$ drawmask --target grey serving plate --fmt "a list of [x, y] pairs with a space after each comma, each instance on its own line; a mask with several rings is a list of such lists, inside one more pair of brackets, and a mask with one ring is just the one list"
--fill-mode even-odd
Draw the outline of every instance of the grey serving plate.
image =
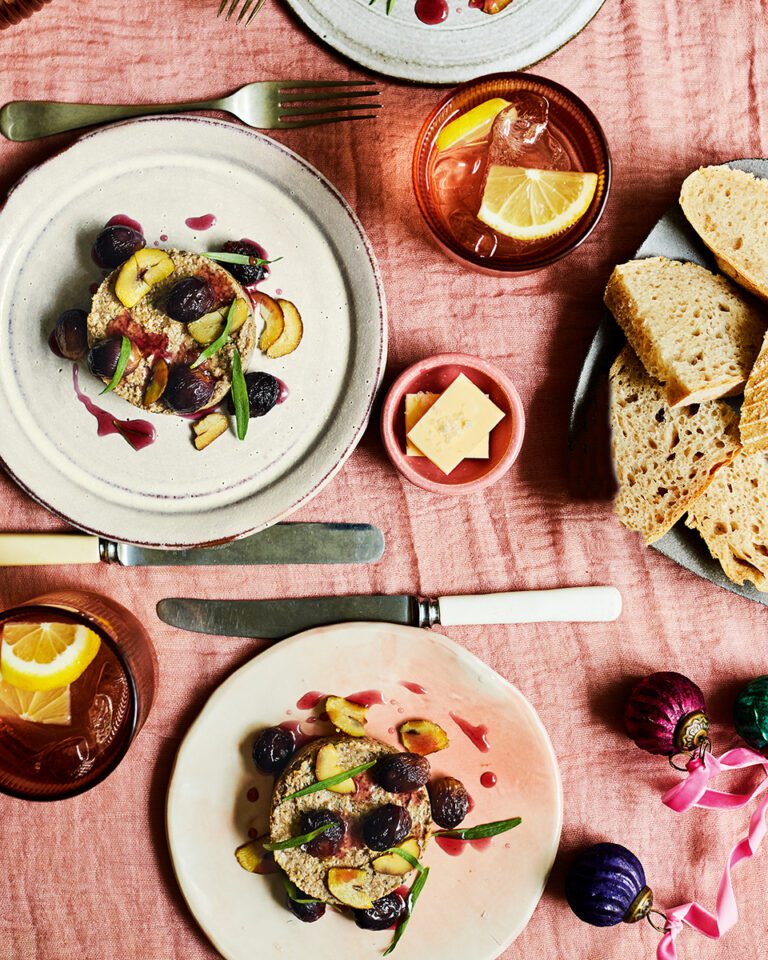
[[[580, 373], [571, 409], [569, 428], [569, 441], [571, 452], [571, 475], [573, 492], [585, 499], [609, 499], [616, 488], [610, 454], [610, 430], [608, 422], [608, 371], [626, 341], [622, 332], [607, 311], [593, 338]], [[697, 532], [688, 528], [681, 520], [667, 534], [652, 545], [660, 553], [697, 575], [729, 591], [768, 606], [768, 594], [761, 593], [750, 585], [738, 586], [725, 576], [719, 563], [712, 558], [706, 545]], [[637, 258], [658, 256], [695, 262], [712, 270], [717, 270], [712, 254], [694, 233], [677, 203], [660, 219], [636, 253]], [[768, 179], [768, 159], [741, 159], [732, 161], [728, 165]]]

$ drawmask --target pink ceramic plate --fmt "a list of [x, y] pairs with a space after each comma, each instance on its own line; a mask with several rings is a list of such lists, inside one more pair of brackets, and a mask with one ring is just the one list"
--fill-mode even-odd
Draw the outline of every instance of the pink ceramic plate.
[[[285, 909], [278, 878], [247, 873], [235, 862], [234, 851], [252, 828], [264, 833], [272, 780], [256, 773], [249, 754], [254, 736], [261, 727], [300, 720], [304, 731], [319, 734], [331, 732], [330, 725], [316, 720], [319, 709], [299, 709], [298, 702], [309, 692], [349, 695], [361, 691], [379, 691], [385, 703], [369, 708], [370, 735], [396, 744], [396, 727], [407, 718], [424, 717], [440, 722], [450, 736], [450, 747], [430, 758], [434, 775], [453, 775], [464, 782], [475, 803], [465, 825], [521, 816], [521, 825], [479, 849], [467, 844], [460, 856], [450, 856], [432, 840], [422, 858], [432, 870], [409, 926], [397, 948], [397, 960], [494, 960], [524, 928], [539, 900], [557, 850], [562, 820], [561, 784], [553, 747], [534, 709], [517, 689], [464, 649], [438, 633], [386, 624], [355, 623], [312, 630], [276, 644], [241, 668], [214, 693], [182, 743], [172, 775], [167, 804], [168, 838], [176, 875], [192, 913], [225, 960], [251, 960], [255, 957], [376, 960], [388, 945], [392, 932], [363, 932], [347, 917], [330, 911], [312, 926], [300, 923]], [[487, 728], [488, 752], [479, 751], [453, 717]], [[496, 786], [481, 786], [481, 776], [493, 773]]]
[[[384, 404], [381, 417], [382, 438], [389, 457], [395, 467], [411, 482], [431, 492], [450, 494], [464, 494], [484, 488], [500, 479], [510, 468], [519, 454], [525, 430], [525, 420], [522, 402], [512, 382], [500, 369], [484, 359], [456, 353], [437, 355], [418, 362], [405, 370], [391, 387]], [[490, 456], [488, 460], [465, 459], [448, 476], [425, 457], [407, 456], [404, 411], [406, 394], [424, 391], [442, 394], [462, 372], [506, 414], [490, 435]]]

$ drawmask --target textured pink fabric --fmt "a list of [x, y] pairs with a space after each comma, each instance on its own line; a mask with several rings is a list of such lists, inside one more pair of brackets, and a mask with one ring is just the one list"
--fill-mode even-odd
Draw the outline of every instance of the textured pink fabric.
[[[385, 530], [388, 552], [378, 565], [351, 569], [269, 568], [245, 572], [61, 568], [0, 571], [0, 608], [52, 588], [83, 585], [100, 590], [140, 612], [156, 643], [163, 675], [154, 711], [127, 760], [103, 786], [71, 802], [37, 806], [0, 798], [1, 954], [8, 960], [201, 960], [216, 957], [185, 908], [173, 879], [163, 831], [164, 792], [179, 739], [215, 685], [255, 652], [252, 642], [189, 635], [157, 622], [154, 602], [167, 595], [270, 597], [354, 591], [446, 593], [613, 582], [624, 592], [625, 612], [618, 624], [446, 629], [516, 684], [536, 706], [554, 741], [564, 779], [565, 817], [561, 856], [535, 917], [505, 957], [625, 960], [654, 955], [659, 936], [646, 925], [597, 930], [577, 922], [563, 900], [563, 872], [575, 848], [604, 838], [624, 843], [641, 857], [660, 906], [703, 898], [716, 888], [729, 852], [744, 830], [743, 818], [697, 808], [682, 818], [657, 802], [673, 775], [665, 761], [639, 752], [621, 731], [622, 702], [636, 678], [662, 668], [688, 673], [706, 692], [717, 751], [737, 745], [729, 715], [740, 687], [765, 670], [765, 609], [713, 587], [667, 561], [616, 524], [606, 503], [577, 501], [569, 494], [566, 432], [569, 404], [583, 353], [601, 314], [601, 294], [612, 265], [631, 255], [659, 215], [673, 202], [684, 175], [701, 163], [766, 154], [768, 147], [766, 4], [751, 0], [712, 4], [661, 0], [610, 0], [579, 37], [535, 69], [581, 94], [603, 123], [615, 160], [613, 189], [604, 218], [588, 242], [568, 260], [538, 274], [505, 282], [466, 272], [431, 246], [419, 222], [409, 180], [412, 147], [423, 118], [442, 93], [434, 89], [384, 82], [384, 116], [375, 124], [310, 129], [279, 135], [330, 178], [357, 210], [379, 255], [391, 319], [389, 380], [410, 361], [442, 350], [474, 352], [498, 362], [516, 381], [526, 408], [528, 431], [520, 459], [505, 480], [468, 500], [436, 497], [407, 484], [387, 465], [375, 426], [339, 476], [298, 517], [372, 522]], [[281, 3], [271, 0], [247, 32], [214, 20], [218, 0], [53, 1], [43, 12], [0, 35], [0, 101], [26, 97], [146, 101], [218, 94], [249, 80], [286, 76], [345, 77], [360, 72], [307, 34]], [[761, 851], [734, 879], [741, 914], [759, 917], [757, 924], [739, 923], [721, 942], [686, 936], [682, 953], [700, 960], [740, 960], [762, 954], [768, 857]], [[0, 524], [4, 529], [53, 530], [62, 525], [0, 476]], [[74, 140], [64, 134], [44, 143], [0, 145], [0, 193], [28, 168]], [[605, 800], [618, 778], [622, 789]]]

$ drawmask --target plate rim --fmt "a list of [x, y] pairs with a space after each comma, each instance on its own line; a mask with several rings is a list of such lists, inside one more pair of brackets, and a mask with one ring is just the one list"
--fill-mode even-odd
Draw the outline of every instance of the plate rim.
[[411, 61], [394, 60], [395, 64], [404, 63], [403, 69], [392, 69], [392, 63], [387, 66], [387, 54], [349, 41], [343, 33], [333, 35], [320, 29], [320, 22], [311, 16], [312, 7], [303, 0], [286, 0], [293, 13], [318, 41], [359, 66], [378, 74], [398, 80], [430, 86], [444, 86], [466, 82], [479, 78], [486, 73], [501, 71], [524, 71], [544, 61], [558, 52], [579, 36], [591, 23], [604, 7], [608, 0], [599, 0], [598, 5], [583, 25], [546, 53], [531, 60], [526, 57], [519, 63], [510, 61], [508, 54], [501, 54], [493, 58], [468, 65], [429, 67], [430, 76], [426, 75], [426, 68]]
[[92, 525], [75, 521], [62, 510], [49, 504], [43, 496], [34, 491], [14, 472], [0, 452], [0, 467], [25, 494], [48, 511], [74, 528], [107, 540], [161, 550], [186, 549], [216, 546], [258, 533], [293, 514], [320, 492], [342, 468], [359, 444], [370, 422], [377, 395], [384, 378], [388, 352], [388, 310], [382, 275], [372, 244], [359, 218], [346, 199], [330, 180], [300, 154], [259, 130], [225, 119], [182, 112], [174, 115], [154, 114], [102, 125], [83, 134], [22, 174], [9, 189], [0, 206], [0, 219], [14, 194], [39, 172], [85, 142], [118, 128], [142, 124], [188, 122], [223, 127], [264, 142], [284, 153], [316, 179], [334, 198], [360, 237], [361, 247], [368, 259], [376, 291], [379, 326], [379, 355], [365, 412], [348, 444], [335, 463], [311, 488], [273, 518], [224, 537], [194, 542], [179, 542], [126, 539]]
[[232, 960], [231, 956], [223, 951], [212, 932], [202, 923], [195, 912], [179, 875], [174, 854], [172, 816], [171, 808], [175, 794], [174, 786], [181, 755], [203, 720], [209, 708], [225, 697], [225, 688], [256, 661], [276, 655], [286, 645], [297, 645], [313, 636], [339, 630], [350, 633], [363, 627], [389, 628], [417, 634], [421, 640], [431, 640], [455, 657], [463, 665], [482, 672], [498, 681], [527, 706], [529, 718], [533, 721], [547, 748], [547, 758], [553, 770], [556, 793], [557, 815], [557, 829], [553, 855], [537, 896], [519, 928], [513, 931], [503, 943], [497, 945], [502, 952], [523, 932], [541, 901], [559, 851], [564, 820], [564, 793], [562, 775], [553, 742], [537, 710], [517, 686], [479, 657], [459, 643], [439, 631], [399, 624], [365, 621], [356, 621], [311, 628], [276, 642], [255, 655], [223, 679], [207, 698], [200, 710], [185, 731], [174, 756], [165, 796], [164, 821], [166, 845], [176, 883], [193, 920], [209, 941], [225, 960]]

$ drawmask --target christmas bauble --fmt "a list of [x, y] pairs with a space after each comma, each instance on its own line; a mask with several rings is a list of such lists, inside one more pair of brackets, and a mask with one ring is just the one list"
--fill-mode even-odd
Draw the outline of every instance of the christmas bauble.
[[703, 695], [699, 687], [684, 675], [674, 672], [657, 672], [642, 679], [634, 686], [625, 706], [624, 719], [627, 732], [632, 740], [641, 748], [653, 754], [671, 755], [680, 752], [691, 752], [708, 739], [709, 721], [706, 715]]
[[612, 926], [621, 922], [633, 923], [647, 916], [653, 904], [652, 890], [646, 885], [643, 867], [635, 855], [625, 847], [612, 843], [599, 843], [579, 853], [567, 873], [565, 891], [567, 900], [572, 910], [581, 920], [599, 927]]

